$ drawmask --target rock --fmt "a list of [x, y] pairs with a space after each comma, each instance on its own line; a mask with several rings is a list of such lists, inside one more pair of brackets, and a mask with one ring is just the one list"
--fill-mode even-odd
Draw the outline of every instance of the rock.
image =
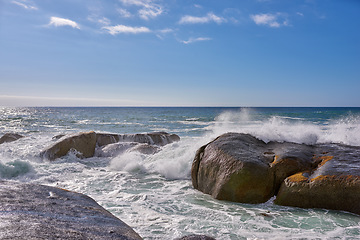
[[54, 160], [61, 157], [66, 155], [72, 149], [78, 152], [78, 157], [84, 157], [86, 158], [94, 156], [96, 141], [96, 136], [95, 132], [91, 131], [91, 132], [80, 133], [73, 135], [71, 135], [65, 138], [51, 146], [47, 149], [41, 152], [40, 156], [46, 158], [50, 160]]
[[286, 177], [298, 172], [312, 169], [313, 165], [312, 155], [314, 150], [312, 146], [303, 145], [292, 143], [284, 143], [272, 142], [266, 143], [248, 134], [234, 133], [227, 133], [219, 137], [213, 141], [199, 149], [193, 162], [191, 173], [193, 185], [198, 190], [211, 195], [216, 199], [247, 203], [260, 203], [265, 202], [271, 198], [278, 190], [281, 184]]
[[57, 135], [53, 137], [52, 136], [52, 140], [58, 140], [66, 135], [64, 134], [60, 134], [58, 135]]
[[219, 137], [198, 150], [194, 159], [191, 172], [193, 187], [218, 199], [247, 203], [260, 203], [269, 200], [271, 196], [276, 195], [275, 203], [281, 205], [309, 208], [322, 208], [347, 211], [360, 214], [360, 147], [353, 147], [336, 144], [316, 145], [311, 146], [286, 142], [282, 143], [276, 142], [265, 143], [248, 134], [228, 133]]
[[145, 144], [137, 144], [137, 145], [129, 150], [132, 152], [138, 152], [147, 155], [151, 155], [156, 153], [160, 150], [158, 146]]
[[252, 136], [247, 134], [227, 133], [219, 137], [213, 141], [199, 149], [193, 162], [191, 173], [193, 186], [197, 189], [205, 193], [212, 195], [215, 199], [247, 203], [259, 203], [266, 202], [274, 193], [274, 175], [269, 166], [269, 160], [264, 154], [267, 150], [266, 145], [263, 141], [259, 140]]
[[100, 147], [110, 144], [114, 143], [119, 142], [119, 135], [115, 134], [100, 133], [96, 133], [96, 144], [99, 148]]
[[177, 240], [215, 240], [214, 238], [204, 235], [188, 235], [190, 236], [185, 236], [180, 238], [174, 239]]
[[159, 151], [159, 147], [180, 140], [180, 137], [175, 134], [169, 134], [165, 132], [158, 132], [143, 134], [123, 134], [121, 135], [105, 133], [97, 133], [93, 132], [80, 133], [63, 138], [65, 135], [59, 135], [60, 140], [45, 150], [40, 153], [40, 156], [52, 160], [66, 155], [71, 150], [76, 151], [78, 157], [88, 158], [94, 156], [96, 149], [96, 156], [109, 157], [115, 156], [133, 147], [132, 151], [137, 151], [144, 154], [153, 154]]
[[318, 167], [312, 171], [306, 171], [295, 174], [285, 179], [281, 186], [275, 201], [276, 204], [289, 206], [293, 206], [305, 208], [323, 208], [337, 210], [342, 210], [360, 214], [360, 148], [336, 145], [330, 146], [319, 146], [317, 152], [318, 152], [314, 157], [315, 162], [318, 163]]
[[314, 165], [313, 161], [314, 147], [306, 145], [285, 142], [283, 143], [271, 142], [267, 144], [267, 146], [273, 148], [274, 156], [272, 163], [271, 161], [270, 167], [273, 172], [275, 177], [274, 190], [275, 196], [282, 183], [287, 177], [299, 172], [304, 171], [308, 171], [313, 169]]
[[0, 139], [0, 144], [7, 142], [12, 142], [24, 137], [24, 136], [14, 133], [7, 133], [3, 135]]
[[152, 145], [164, 146], [164, 145], [175, 142], [180, 140], [179, 136], [175, 134], [169, 134], [165, 132], [152, 132], [154, 133], [138, 134], [128, 134], [118, 135], [119, 137], [119, 142], [131, 142], [146, 143]]
[[85, 195], [57, 188], [47, 186], [0, 181], [0, 239], [116, 239], [137, 240], [142, 239], [134, 230], [100, 206], [92, 199]]

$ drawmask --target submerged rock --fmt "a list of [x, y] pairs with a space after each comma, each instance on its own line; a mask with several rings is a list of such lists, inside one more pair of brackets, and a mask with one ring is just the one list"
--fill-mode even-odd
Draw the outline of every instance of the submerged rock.
[[85, 132], [72, 135], [69, 136], [56, 143], [40, 153], [40, 156], [46, 158], [50, 160], [54, 160], [61, 157], [67, 155], [70, 150], [74, 150], [77, 152], [77, 156], [86, 158], [91, 157], [94, 155], [96, 143], [96, 133], [92, 131], [90, 132]]
[[275, 203], [283, 205], [311, 208], [323, 208], [348, 211], [360, 214], [360, 148], [337, 145], [316, 145], [312, 146], [285, 142], [284, 143], [272, 142], [266, 143], [248, 134], [228, 133], [219, 137], [198, 150], [194, 159], [191, 172], [193, 187], [218, 199], [246, 203], [260, 203], [269, 200], [273, 195], [277, 195]]
[[137, 240], [142, 239], [134, 230], [100, 206], [92, 199], [85, 195], [57, 188], [47, 186], [31, 184], [24, 184], [4, 181], [0, 181], [0, 239], [116, 239]]
[[3, 135], [0, 139], [0, 144], [7, 142], [12, 142], [24, 137], [25, 136], [19, 135], [21, 134], [11, 133], [7, 133]]

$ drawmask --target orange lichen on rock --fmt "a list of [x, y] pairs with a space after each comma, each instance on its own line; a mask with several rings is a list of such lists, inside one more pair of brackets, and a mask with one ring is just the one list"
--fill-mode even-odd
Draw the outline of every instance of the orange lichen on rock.
[[335, 157], [333, 156], [316, 156], [316, 154], [313, 158], [315, 163], [316, 163], [318, 168], [322, 166], [327, 162], [333, 159]]
[[354, 182], [360, 182], [360, 176], [352, 175], [322, 175], [315, 177], [310, 180], [311, 182], [322, 181], [330, 181], [347, 182], [349, 183]]
[[304, 176], [305, 173], [309, 173], [307, 172], [302, 172], [295, 174], [287, 178], [289, 181], [294, 182], [303, 182], [308, 181], [308, 177]]

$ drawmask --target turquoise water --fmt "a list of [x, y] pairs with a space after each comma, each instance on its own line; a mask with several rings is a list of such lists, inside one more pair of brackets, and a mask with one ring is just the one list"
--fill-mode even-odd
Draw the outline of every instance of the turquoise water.
[[[190, 176], [191, 164], [196, 151], [199, 147], [225, 132], [239, 132], [250, 133], [265, 141], [287, 141], [310, 144], [340, 143], [360, 147], [360, 108], [0, 108], [0, 136], [7, 132], [20, 133], [26, 137], [17, 141], [0, 145], [0, 178], [4, 179], [37, 183], [65, 188], [89, 195], [101, 205], [132, 227], [145, 239], [172, 239], [188, 234], [206, 234], [219, 239], [321, 239], [325, 238], [338, 239], [356, 239], [360, 234], [360, 217], [351, 213], [318, 209], [304, 209], [278, 206], [273, 204], [271, 200], [263, 204], [240, 204], [216, 200], [192, 188]], [[53, 143], [52, 137], [59, 134], [79, 132], [90, 130], [120, 134], [129, 133], [141, 133], [157, 131], [164, 131], [177, 134], [181, 137], [181, 141], [162, 147], [161, 151], [153, 155], [143, 155], [139, 153], [128, 152], [112, 157], [95, 157], [88, 159], [79, 159], [74, 155], [70, 154], [54, 162], [47, 162], [39, 157], [40, 151]]]

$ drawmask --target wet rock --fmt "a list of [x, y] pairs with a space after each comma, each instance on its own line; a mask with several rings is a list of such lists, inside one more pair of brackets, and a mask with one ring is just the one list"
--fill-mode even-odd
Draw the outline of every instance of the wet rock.
[[87, 133], [80, 133], [68, 136], [64, 138], [64, 135], [59, 135], [60, 140], [45, 150], [41, 152], [40, 156], [52, 160], [65, 156], [71, 150], [75, 151], [78, 157], [85, 158], [93, 157], [96, 151], [96, 156], [107, 157], [113, 157], [131, 148], [131, 151], [136, 151], [145, 154], [153, 154], [159, 151], [159, 147], [180, 140], [180, 137], [175, 134], [169, 134], [165, 132], [156, 132], [144, 134], [119, 134], [121, 135], [105, 133], [85, 132]]
[[7, 133], [3, 135], [0, 139], [0, 144], [7, 142], [12, 142], [24, 137], [25, 136], [19, 135], [21, 134], [11, 133]]
[[212, 196], [217, 199], [246, 203], [260, 203], [265, 202], [271, 198], [278, 190], [281, 184], [285, 178], [297, 172], [311, 169], [313, 165], [312, 154], [313, 156], [313, 147], [309, 146], [292, 143], [282, 143], [274, 142], [266, 143], [248, 134], [234, 133], [227, 133], [219, 137], [213, 141], [199, 149], [194, 159], [191, 171], [193, 186], [197, 189]]
[[317, 153], [313, 158], [318, 165], [318, 167], [311, 171], [306, 171], [295, 174], [285, 179], [281, 186], [275, 201], [275, 204], [308, 208], [323, 208], [337, 210], [342, 210], [360, 214], [360, 149], [355, 147], [334, 145], [330, 146], [318, 146]]
[[265, 202], [274, 194], [274, 175], [269, 166], [269, 161], [268, 157], [264, 156], [264, 152], [267, 152], [266, 143], [252, 136], [247, 134], [227, 133], [219, 137], [205, 146], [199, 149], [193, 162], [191, 173], [193, 186], [197, 189], [205, 193], [212, 195], [216, 199], [247, 203], [258, 203]]
[[129, 142], [146, 143], [150, 145], [154, 145], [163, 146], [167, 144], [175, 142], [180, 140], [179, 136], [175, 134], [169, 134], [165, 132], [152, 132], [154, 133], [138, 134], [126, 134], [118, 135], [119, 137], [119, 142]]
[[67, 155], [70, 150], [74, 150], [77, 152], [77, 156], [86, 158], [94, 156], [96, 141], [96, 133], [92, 131], [91, 132], [87, 132], [71, 135], [65, 138], [51, 146], [47, 149], [41, 152], [40, 156], [46, 158], [50, 160], [54, 160], [61, 157]]
[[197, 190], [210, 194], [216, 199], [247, 203], [257, 203], [267, 201], [271, 196], [276, 195], [275, 204], [308, 208], [322, 208], [347, 211], [360, 214], [360, 147], [354, 147], [337, 144], [317, 145], [310, 146], [301, 144], [272, 142], [266, 143], [250, 135], [235, 133], [229, 133], [221, 136], [198, 150], [194, 159], [191, 173], [193, 185]]
[[114, 143], [119, 142], [119, 135], [115, 134], [100, 133], [96, 133], [96, 144], [99, 148], [100, 147], [110, 144]]
[[92, 199], [85, 195], [57, 188], [32, 184], [24, 184], [12, 182], [0, 181], [0, 239], [116, 239], [137, 240], [142, 239], [134, 230], [100, 206]]
[[215, 240], [214, 238], [204, 235], [188, 235], [190, 236], [185, 236], [180, 238], [174, 239], [177, 240]]

